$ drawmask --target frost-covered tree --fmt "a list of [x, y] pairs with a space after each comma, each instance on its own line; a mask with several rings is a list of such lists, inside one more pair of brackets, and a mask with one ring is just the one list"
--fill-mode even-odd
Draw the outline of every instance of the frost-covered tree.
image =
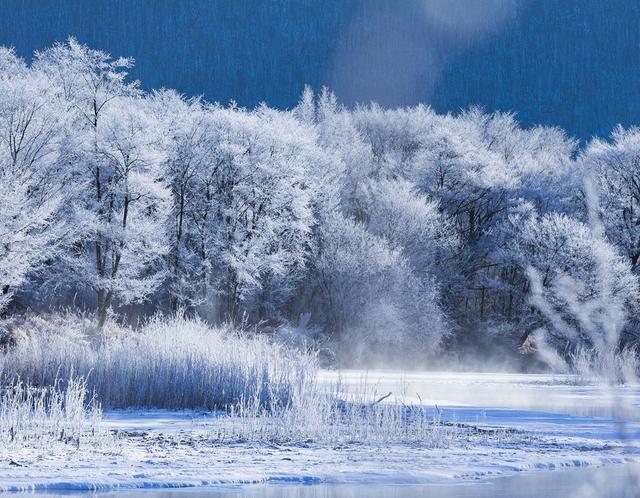
[[93, 201], [86, 209], [77, 211], [81, 221], [88, 229], [89, 249], [95, 248], [95, 268], [93, 264], [93, 254], [87, 262], [86, 255], [81, 257], [84, 278], [88, 278], [86, 284], [92, 286], [97, 293], [99, 322], [103, 323], [107, 312], [115, 301], [126, 304], [143, 300], [155, 292], [166, 276], [163, 259], [169, 249], [166, 230], [170, 207], [170, 194], [166, 179], [165, 160], [159, 145], [158, 124], [149, 114], [142, 103], [134, 99], [129, 99], [122, 108], [112, 107], [104, 114], [98, 135], [98, 159], [101, 164], [102, 196], [104, 200], [101, 212], [93, 210]]
[[74, 209], [74, 223], [84, 231], [71, 253], [64, 258], [79, 285], [95, 291], [98, 323], [103, 324], [114, 300], [124, 304], [143, 300], [155, 291], [162, 279], [163, 271], [157, 264], [166, 251], [165, 222], [169, 201], [159, 144], [162, 132], [138, 96], [137, 83], [128, 83], [126, 70], [133, 64], [130, 59], [113, 59], [106, 53], [91, 49], [70, 38], [67, 42], [38, 53], [33, 66], [47, 75], [59, 91], [61, 100], [76, 114], [71, 131], [74, 136], [77, 158], [74, 165], [80, 186]]
[[195, 195], [189, 215], [196, 247], [200, 247], [202, 291], [211, 304], [217, 303], [218, 316], [236, 320], [246, 311], [263, 318], [293, 290], [292, 286], [305, 266], [310, 230], [313, 220], [310, 208], [310, 193], [304, 177], [314, 148], [312, 137], [290, 116], [264, 108], [254, 113], [236, 109], [211, 108], [208, 113], [211, 149], [205, 168], [199, 172], [194, 188]]
[[532, 218], [526, 223], [522, 238], [526, 261], [533, 264], [527, 269], [531, 288], [531, 303], [541, 315], [543, 323], [528, 335], [522, 347], [525, 351], [534, 350], [555, 369], [573, 369], [590, 375], [594, 373], [612, 382], [634, 378], [637, 372], [632, 371], [637, 362], [633, 361], [634, 349], [626, 349], [622, 339], [627, 317], [631, 311], [637, 313], [639, 285], [637, 276], [633, 274], [630, 263], [607, 241], [604, 228], [600, 220], [596, 190], [589, 178], [585, 183], [588, 217], [588, 224], [575, 221], [563, 215], [551, 214], [539, 219]]
[[[575, 311], [578, 303], [595, 299], [601, 290], [601, 271], [605, 266], [610, 276], [609, 300], [618, 300], [621, 307], [630, 311], [637, 309], [639, 286], [638, 279], [631, 271], [629, 263], [605, 240], [596, 236], [590, 226], [563, 214], [551, 213], [540, 216], [531, 211], [527, 212], [522, 211], [522, 219], [518, 221], [518, 230], [513, 239], [511, 250], [516, 264], [526, 271], [531, 267], [535, 270], [535, 289], [550, 307], [560, 310], [566, 316]], [[563, 339], [572, 339], [576, 345], [591, 340], [587, 335], [580, 336], [578, 332], [573, 337], [562, 337], [563, 330], [552, 330], [550, 334], [559, 333]], [[533, 325], [540, 324], [534, 320], [525, 333], [531, 332]], [[527, 313], [527, 309], [520, 312]]]
[[[387, 171], [376, 153], [376, 147], [367, 143], [368, 136], [360, 129], [353, 114], [340, 106], [332, 93], [324, 87], [316, 99], [309, 89], [305, 90], [295, 114], [304, 123], [311, 122], [328, 161], [321, 174], [312, 178], [322, 185], [316, 198], [318, 223], [314, 246], [317, 252], [312, 261], [312, 270], [304, 296], [316, 298], [317, 314], [327, 330], [339, 340], [355, 344], [359, 341], [364, 348], [387, 343], [406, 344], [412, 340], [426, 349], [436, 349], [443, 334], [443, 315], [439, 308], [440, 286], [434, 272], [444, 253], [456, 246], [456, 236], [435, 203], [429, 201], [417, 191], [412, 183]], [[394, 256], [393, 270], [381, 270], [379, 256], [387, 251]], [[380, 250], [369, 253], [359, 243], [364, 239]], [[418, 309], [434, 319], [431, 324], [424, 324]], [[343, 259], [342, 247], [350, 247], [352, 260]], [[375, 299], [364, 299], [362, 293], [376, 295]], [[312, 290], [319, 285], [318, 293]], [[336, 274], [330, 270], [335, 265]]]
[[433, 285], [427, 285], [413, 274], [400, 250], [391, 248], [385, 240], [367, 231], [364, 225], [341, 215], [334, 215], [322, 221], [315, 263], [316, 278], [323, 296], [325, 318], [328, 329], [334, 333], [337, 340], [347, 344], [360, 351], [358, 355], [366, 355], [366, 349], [380, 346], [418, 344], [426, 350], [436, 351], [445, 332], [445, 319], [437, 303], [438, 291]]
[[67, 150], [65, 135], [67, 116], [65, 107], [58, 105], [51, 83], [44, 74], [30, 68], [9, 49], [0, 48], [0, 312], [4, 309], [29, 276], [41, 269], [44, 263], [53, 259], [73, 230], [62, 213], [70, 178], [65, 170]]
[[628, 258], [635, 272], [640, 269], [640, 128], [625, 129], [619, 126], [612, 134], [610, 141], [596, 139], [590, 142], [579, 159], [586, 174], [594, 174], [600, 191], [600, 208], [607, 235], [623, 252]]
[[[364, 219], [363, 223], [369, 232], [384, 240], [390, 247], [400, 252], [403, 260], [405, 288], [401, 289], [407, 300], [402, 308], [405, 314], [401, 318], [405, 334], [404, 340], [405, 344], [415, 340], [429, 342], [431, 347], [436, 347], [445, 334], [442, 308], [447, 309], [449, 304], [442, 300], [442, 286], [451, 282], [452, 255], [458, 253], [459, 243], [453, 222], [440, 210], [437, 202], [430, 201], [407, 180], [372, 180], [361, 187], [360, 204]], [[427, 316], [435, 322], [424, 321]]]
[[458, 244], [457, 236], [452, 222], [440, 209], [437, 202], [429, 200], [416, 189], [415, 185], [406, 180], [384, 180], [372, 180], [362, 185], [361, 203], [365, 218], [365, 224], [369, 231], [385, 239], [395, 247], [400, 249], [412, 268], [419, 273], [427, 273], [437, 271], [437, 267], [446, 256], [456, 251]]
[[166, 164], [172, 198], [171, 207], [171, 219], [168, 230], [170, 251], [167, 256], [168, 276], [167, 289], [172, 310], [180, 308], [192, 308], [202, 303], [204, 297], [197, 283], [201, 278], [207, 263], [204, 259], [202, 246], [197, 243], [200, 238], [193, 220], [197, 217], [196, 204], [200, 196], [207, 195], [201, 190], [207, 182], [207, 173], [210, 163], [215, 160], [212, 155], [215, 142], [215, 135], [207, 106], [198, 99], [185, 99], [174, 91], [159, 91], [151, 97], [150, 108], [163, 127], [163, 145], [167, 163]]
[[[394, 197], [400, 199], [419, 195], [436, 206], [444, 225], [458, 242], [439, 252], [437, 259], [432, 260], [429, 249], [417, 251], [424, 261], [431, 260], [443, 293], [441, 300], [455, 319], [461, 339], [471, 331], [480, 338], [479, 329], [498, 327], [517, 319], [517, 305], [525, 300], [526, 275], [503, 254], [513, 235], [509, 230], [518, 230], [508, 220], [511, 212], [518, 209], [523, 201], [531, 203], [542, 212], [558, 210], [575, 210], [581, 203], [573, 201], [570, 193], [575, 191], [575, 168], [572, 159], [576, 144], [559, 129], [543, 127], [522, 129], [511, 114], [500, 113], [488, 114], [476, 108], [457, 115], [438, 115], [426, 106], [403, 109], [384, 109], [374, 104], [357, 108], [350, 116], [360, 138], [369, 145], [371, 158], [365, 174], [368, 181], [360, 180], [353, 196], [352, 205], [369, 206], [356, 212], [361, 220], [368, 220], [367, 210], [379, 209], [385, 196], [366, 194], [366, 190], [375, 191], [375, 185], [384, 181], [404, 182], [406, 194], [395, 191]], [[403, 210], [409, 214], [412, 208], [407, 204]]]
[[350, 113], [339, 105], [334, 94], [324, 87], [316, 100], [316, 141], [322, 149], [326, 159], [325, 165], [320, 172], [312, 172], [317, 181], [321, 182], [322, 186], [321, 196], [328, 209], [339, 209], [351, 216], [359, 217], [359, 209], [357, 195], [360, 184], [372, 175], [372, 163], [373, 165], [370, 149], [357, 129]]

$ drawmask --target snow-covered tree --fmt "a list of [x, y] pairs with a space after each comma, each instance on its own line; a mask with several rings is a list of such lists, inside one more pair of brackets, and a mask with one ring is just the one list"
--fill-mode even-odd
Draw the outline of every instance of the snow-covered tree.
[[263, 318], [268, 310], [293, 290], [291, 286], [305, 266], [310, 232], [313, 219], [310, 207], [310, 192], [304, 178], [315, 147], [311, 135], [301, 128], [291, 116], [264, 108], [254, 113], [236, 109], [211, 108], [208, 115], [211, 149], [208, 161], [197, 177], [189, 216], [196, 247], [200, 248], [203, 293], [211, 303], [217, 302], [218, 315], [235, 320], [247, 311]]
[[114, 301], [125, 304], [144, 300], [155, 291], [167, 275], [162, 261], [169, 248], [166, 229], [170, 208], [170, 192], [167, 184], [164, 157], [159, 146], [158, 125], [141, 102], [130, 98], [122, 108], [112, 107], [104, 113], [98, 133], [98, 159], [101, 165], [101, 189], [102, 205], [95, 211], [92, 188], [89, 203], [78, 210], [79, 222], [88, 229], [83, 241], [89, 251], [95, 249], [96, 253], [87, 257], [86, 252], [80, 255], [79, 267], [86, 284], [94, 289], [97, 293], [99, 322], [103, 323], [107, 313]]
[[317, 98], [316, 107], [316, 139], [318, 144], [322, 149], [327, 161], [326, 167], [321, 171], [322, 177], [318, 178], [323, 186], [320, 194], [329, 209], [339, 209], [349, 215], [358, 217], [360, 208], [357, 204], [357, 195], [360, 184], [372, 175], [373, 162], [370, 149], [357, 129], [350, 113], [339, 105], [335, 95], [325, 87]]
[[58, 104], [51, 84], [44, 74], [30, 68], [9, 49], [0, 48], [0, 312], [4, 309], [29, 276], [42, 268], [44, 263], [53, 259], [73, 230], [62, 213], [69, 180], [65, 166], [68, 159], [65, 136], [67, 117], [66, 109]]
[[[563, 214], [553, 213], [538, 216], [533, 212], [522, 213], [523, 219], [518, 222], [518, 230], [513, 239], [511, 250], [516, 263], [525, 271], [532, 267], [535, 272], [535, 291], [550, 309], [560, 310], [559, 315], [566, 317], [575, 312], [579, 304], [596, 299], [601, 291], [602, 279], [601, 269], [606, 268], [610, 276], [611, 287], [608, 296], [611, 306], [616, 299], [621, 308], [631, 311], [637, 310], [639, 286], [638, 279], [631, 271], [630, 264], [605, 239], [597, 237], [590, 226]], [[575, 346], [591, 340], [586, 331], [580, 332], [580, 323], [574, 336], [568, 337], [564, 335], [564, 330], [551, 328], [550, 334], [558, 334], [561, 338], [573, 341]], [[539, 321], [533, 320], [525, 331], [525, 335], [533, 330], [533, 325], [540, 325]], [[589, 318], [581, 315], [577, 317], [587, 323]]]
[[171, 248], [167, 258], [169, 275], [167, 288], [173, 310], [180, 308], [192, 308], [202, 303], [204, 297], [198, 284], [207, 263], [203, 259], [203, 248], [197, 243], [200, 237], [195, 229], [194, 218], [197, 214], [195, 210], [197, 200], [207, 193], [200, 191], [206, 182], [215, 142], [215, 135], [207, 106], [198, 99], [185, 99], [174, 91], [164, 91], [157, 92], [151, 97], [150, 106], [154, 115], [160, 122], [164, 132], [163, 143], [167, 164], [167, 170], [172, 196], [172, 207], [171, 220], [168, 233]]
[[335, 334], [337, 340], [365, 349], [383, 345], [407, 345], [415, 342], [427, 350], [436, 351], [445, 332], [445, 319], [438, 305], [438, 291], [432, 283], [416, 278], [399, 249], [394, 249], [382, 238], [368, 232], [363, 224], [337, 214], [321, 221], [320, 239], [314, 261], [317, 280], [323, 295], [325, 321], [329, 330]]
[[601, 194], [600, 199], [601, 213], [607, 234], [611, 241], [621, 248], [636, 273], [640, 270], [640, 128], [625, 129], [619, 126], [612, 134], [610, 141], [595, 139], [589, 143], [579, 160], [586, 174], [594, 174]]
[[428, 200], [423, 194], [419, 193], [414, 185], [406, 180], [384, 180], [370, 180], [362, 185], [361, 205], [365, 214], [365, 224], [370, 232], [382, 237], [395, 247], [401, 250], [414, 270], [419, 273], [427, 273], [437, 271], [437, 266], [442, 263], [443, 258], [457, 250], [458, 241], [453, 224], [449, 218], [441, 211], [437, 202]]
[[[527, 269], [531, 286], [530, 301], [545, 322], [529, 334], [521, 349], [537, 351], [544, 360], [556, 369], [575, 370], [590, 375], [597, 374], [611, 382], [635, 379], [635, 361], [630, 361], [638, 351], [627, 349], [622, 340], [629, 312], [637, 313], [640, 287], [637, 276], [633, 274], [629, 261], [608, 242], [600, 216], [597, 190], [591, 179], [587, 178], [584, 185], [588, 224], [575, 221], [563, 215], [551, 214], [537, 220], [532, 218], [527, 224], [523, 240], [528, 241], [528, 260], [538, 264]], [[532, 249], [535, 240], [536, 247]]]
[[84, 230], [73, 251], [65, 259], [72, 269], [77, 284], [95, 290], [98, 323], [102, 325], [113, 302], [126, 303], [143, 300], [153, 292], [162, 280], [163, 272], [157, 263], [166, 251], [165, 226], [169, 199], [163, 170], [164, 160], [160, 152], [161, 130], [140, 98], [136, 83], [128, 83], [126, 70], [133, 64], [130, 59], [113, 59], [106, 53], [91, 49], [70, 38], [67, 42], [38, 53], [33, 66], [48, 76], [59, 91], [61, 100], [76, 114], [70, 133], [74, 135], [77, 158], [75, 165], [80, 184], [74, 209], [75, 224]]

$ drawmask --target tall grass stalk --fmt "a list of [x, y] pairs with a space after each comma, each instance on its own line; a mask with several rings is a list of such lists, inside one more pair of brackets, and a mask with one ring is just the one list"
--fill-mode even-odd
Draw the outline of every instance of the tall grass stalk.
[[7, 449], [18, 447], [29, 447], [48, 446], [52, 443], [61, 443], [75, 446], [79, 448], [82, 442], [92, 440], [102, 435], [99, 430], [102, 412], [100, 406], [94, 397], [90, 396], [86, 383], [82, 378], [72, 377], [65, 382], [58, 381], [48, 387], [36, 388], [27, 384], [19, 379], [3, 387], [0, 393], [0, 447]]

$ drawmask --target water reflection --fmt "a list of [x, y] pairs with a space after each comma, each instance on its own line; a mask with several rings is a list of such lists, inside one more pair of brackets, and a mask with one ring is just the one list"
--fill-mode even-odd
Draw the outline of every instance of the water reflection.
[[368, 486], [362, 485], [257, 485], [230, 487], [204, 488], [191, 488], [171, 490], [139, 490], [98, 493], [53, 493], [21, 494], [21, 496], [52, 498], [58, 496], [72, 497], [91, 496], [95, 498], [133, 498], [138, 496], [149, 498], [542, 498], [640, 498], [640, 465], [630, 464], [597, 468], [575, 469], [562, 471], [525, 473], [507, 477], [465, 484]]

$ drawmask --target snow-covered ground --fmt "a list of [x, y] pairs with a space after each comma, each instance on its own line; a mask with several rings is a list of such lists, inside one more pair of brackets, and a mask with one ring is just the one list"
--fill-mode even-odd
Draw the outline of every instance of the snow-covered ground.
[[195, 412], [143, 411], [117, 411], [105, 413], [105, 425], [119, 434], [116, 440], [94, 448], [64, 445], [9, 454], [0, 448], [0, 490], [11, 491], [35, 489], [113, 489], [190, 486], [261, 482], [387, 484], [445, 482], [452, 480], [476, 480], [528, 470], [536, 471], [640, 461], [640, 386], [618, 387], [613, 394], [609, 389], [591, 384], [576, 384], [571, 378], [539, 375], [456, 373], [412, 373], [347, 371], [339, 373], [323, 372], [320, 379], [328, 385], [339, 383], [344, 392], [361, 390], [363, 378], [381, 395], [392, 393], [384, 402], [393, 402], [396, 397], [430, 406], [445, 422], [450, 435], [446, 444], [435, 447], [416, 444], [365, 444], [355, 441], [329, 444], [312, 441], [282, 444], [257, 443], [237, 440], [221, 442], [215, 435], [223, 420], [214, 414]]

